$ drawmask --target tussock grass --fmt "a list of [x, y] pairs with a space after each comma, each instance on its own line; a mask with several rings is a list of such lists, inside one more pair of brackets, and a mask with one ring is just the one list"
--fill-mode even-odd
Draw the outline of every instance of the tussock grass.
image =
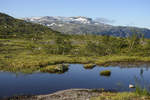
[[33, 72], [49, 65], [53, 65], [65, 63], [76, 63], [85, 64], [84, 67], [94, 67], [94, 64], [92, 63], [96, 63], [98, 65], [102, 66], [109, 65], [110, 62], [137, 62], [139, 61], [144, 62], [148, 62], [150, 61], [150, 57], [146, 57], [132, 56], [111, 56], [93, 57], [94, 56], [89, 57], [81, 56], [81, 57], [66, 55], [53, 55], [42, 53], [44, 54], [31, 54], [27, 52], [24, 52], [22, 53], [7, 55], [9, 58], [4, 58], [7, 56], [5, 55], [0, 55], [0, 69], [5, 71], [18, 72], [16, 71], [27, 72]]
[[110, 55], [112, 56], [107, 56], [99, 57], [96, 62], [97, 65], [103, 65], [104, 66], [112, 62], [150, 62], [150, 57], [146, 57], [136, 56], [124, 56], [114, 55]]
[[136, 86], [136, 90], [133, 92], [115, 92], [117, 93], [109, 92], [103, 92], [99, 95], [101, 96], [95, 97], [93, 97], [89, 100], [150, 100], [150, 92], [146, 89], [144, 87], [144, 89], [138, 86]]

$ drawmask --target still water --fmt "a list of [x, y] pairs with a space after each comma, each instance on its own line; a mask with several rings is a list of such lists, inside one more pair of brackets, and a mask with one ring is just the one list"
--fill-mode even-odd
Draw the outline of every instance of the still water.
[[[149, 66], [142, 65], [138, 67], [127, 68], [127, 67], [114, 66], [104, 67], [96, 66], [95, 68], [91, 69], [84, 69], [83, 65], [81, 64], [70, 64], [69, 70], [66, 72], [62, 74], [54, 74], [37, 72], [32, 74], [13, 73], [7, 72], [0, 72], [0, 97], [10, 96], [17, 95], [39, 94], [45, 94], [52, 93], [56, 91], [61, 90], [73, 88], [98, 88], [113, 89], [119, 91], [129, 91], [132, 90], [128, 88], [129, 84], [138, 84], [146, 86], [148, 88], [150, 85], [150, 73]], [[99, 72], [103, 70], [111, 70], [111, 76], [101, 76]]]

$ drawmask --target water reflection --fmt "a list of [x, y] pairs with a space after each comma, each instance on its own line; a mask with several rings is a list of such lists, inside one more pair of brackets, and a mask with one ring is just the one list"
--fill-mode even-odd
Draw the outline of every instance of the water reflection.
[[144, 68], [140, 69], [140, 74], [142, 78], [143, 76], [144, 70], [142, 69]]
[[111, 71], [109, 70], [104, 70], [100, 72], [100, 76], [110, 77], [111, 75]]

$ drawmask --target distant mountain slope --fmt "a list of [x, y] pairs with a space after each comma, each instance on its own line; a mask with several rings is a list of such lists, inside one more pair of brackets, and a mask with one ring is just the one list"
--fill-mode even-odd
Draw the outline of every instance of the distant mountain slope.
[[107, 35], [118, 36], [125, 37], [129, 36], [133, 34], [133, 30], [137, 33], [141, 33], [145, 35], [143, 36], [150, 38], [150, 30], [145, 28], [130, 27], [116, 26], [109, 25], [102, 22], [96, 21], [98, 20], [93, 20], [92, 18], [82, 17], [81, 16], [77, 17], [58, 17], [46, 16], [44, 17], [39, 17], [23, 18], [23, 20], [25, 20], [29, 22], [38, 23], [49, 27], [53, 29], [54, 30], [64, 33], [71, 34], [90, 34], [90, 33], [94, 34], [103, 35]]
[[56, 32], [49, 28], [42, 25], [32, 23], [28, 22], [27, 22], [23, 20], [16, 19], [6, 14], [2, 13], [0, 13], [0, 35], [16, 35], [29, 34], [27, 35], [31, 34], [29, 35], [33, 34], [31, 35], [37, 34], [50, 33], [48, 34], [59, 33], [57, 32]]

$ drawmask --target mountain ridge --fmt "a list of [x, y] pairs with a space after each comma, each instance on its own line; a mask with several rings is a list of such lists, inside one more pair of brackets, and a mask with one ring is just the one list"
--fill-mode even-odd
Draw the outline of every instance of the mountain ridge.
[[137, 33], [144, 34], [145, 37], [150, 38], [150, 30], [146, 28], [142, 28], [127, 26], [116, 26], [110, 25], [106, 23], [98, 21], [95, 19], [94, 19], [87, 17], [81, 16], [69, 17], [55, 16], [57, 17], [49, 16], [44, 16], [42, 17], [35, 17], [21, 18], [21, 19], [26, 21], [29, 22], [41, 24], [49, 27], [56, 31], [57, 31], [68, 34], [90, 34], [103, 35], [107, 35], [123, 37], [127, 37], [132, 35], [134, 30], [134, 33]]

